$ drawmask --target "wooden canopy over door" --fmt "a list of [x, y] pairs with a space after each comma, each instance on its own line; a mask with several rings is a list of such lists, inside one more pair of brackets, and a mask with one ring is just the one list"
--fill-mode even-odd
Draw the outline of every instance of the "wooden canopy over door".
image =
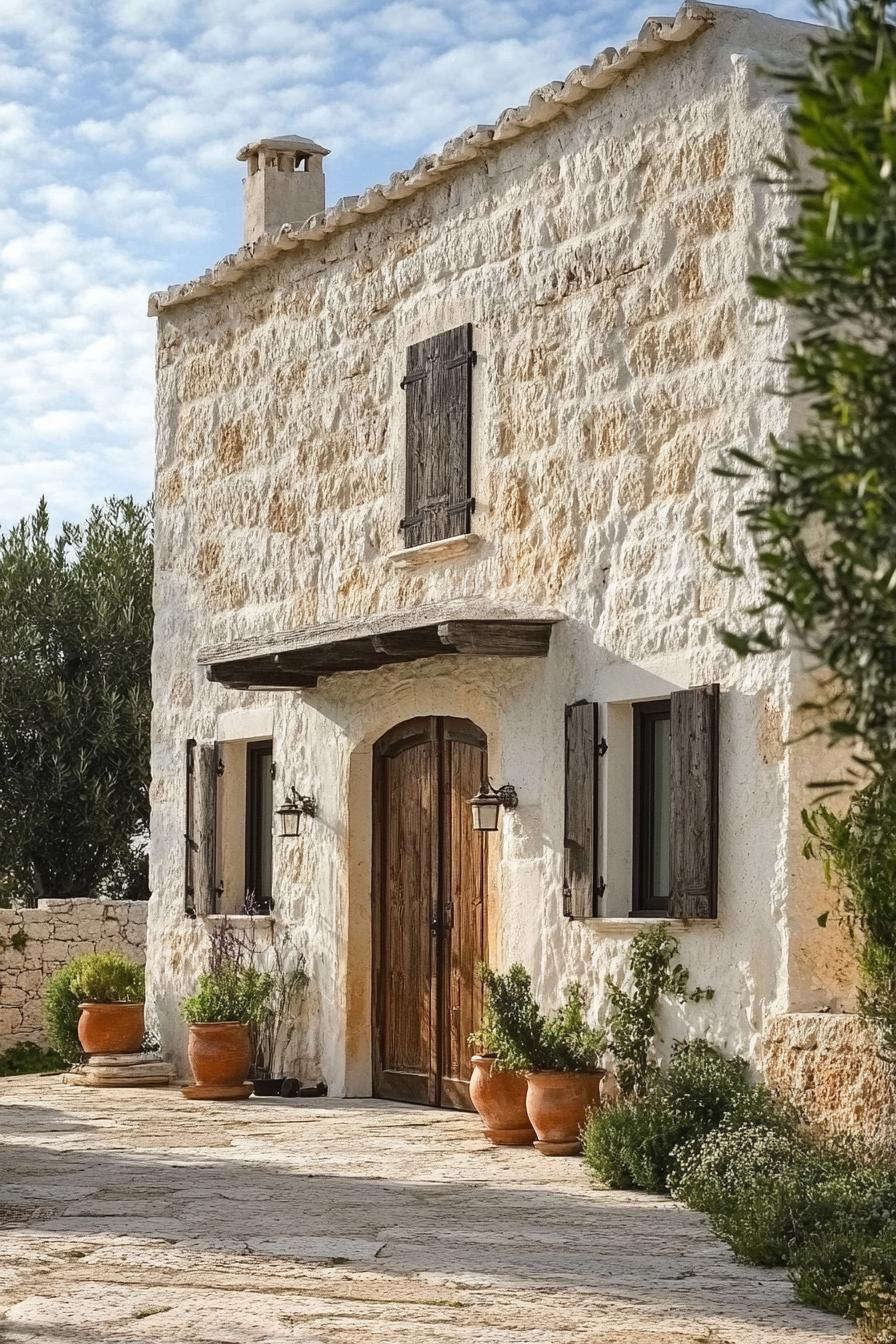
[[469, 1035], [479, 1024], [482, 998], [475, 966], [486, 957], [486, 836], [473, 830], [468, 801], [477, 791], [487, 767], [485, 734], [467, 719], [425, 717], [411, 720], [390, 731], [376, 746], [374, 762], [374, 891], [373, 912], [374, 1090], [378, 1097], [469, 1110]]

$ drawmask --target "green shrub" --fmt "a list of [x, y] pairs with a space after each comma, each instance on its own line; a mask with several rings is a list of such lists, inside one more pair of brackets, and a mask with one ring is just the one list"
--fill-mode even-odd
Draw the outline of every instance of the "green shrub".
[[856, 1277], [858, 1287], [856, 1308], [860, 1336], [873, 1344], [896, 1344], [896, 1227], [891, 1222], [877, 1237], [865, 1244], [858, 1264]]
[[689, 1143], [701, 1141], [728, 1117], [733, 1123], [753, 1122], [786, 1129], [796, 1126], [795, 1114], [778, 1104], [765, 1088], [750, 1085], [743, 1060], [726, 1058], [703, 1041], [675, 1045], [669, 1069], [656, 1077], [646, 1097], [626, 1096], [615, 1105], [594, 1111], [586, 1128], [584, 1144], [585, 1161], [598, 1180], [617, 1188], [638, 1188], [664, 1193], [677, 1170], [678, 1151]]
[[869, 1263], [881, 1234], [896, 1233], [896, 1170], [880, 1163], [859, 1163], [847, 1152], [838, 1159], [839, 1167], [830, 1177], [807, 1190], [804, 1204], [797, 1216], [796, 1234], [797, 1244], [791, 1258], [791, 1275], [798, 1297], [807, 1304], [854, 1318], [861, 1314], [861, 1300]]
[[66, 1062], [60, 1055], [33, 1042], [27, 1041], [13, 1046], [0, 1054], [0, 1076], [14, 1076], [59, 1071], [65, 1068]]
[[103, 1003], [142, 1002], [145, 994], [145, 968], [119, 951], [86, 954], [70, 964], [75, 968], [70, 982], [72, 991], [78, 996], [80, 1002]]
[[481, 1028], [470, 1040], [496, 1056], [500, 1068], [516, 1071], [554, 1070], [567, 1072], [592, 1071], [600, 1068], [606, 1041], [604, 1033], [587, 1024], [585, 995], [581, 985], [574, 981], [567, 986], [563, 1003], [552, 1013], [546, 1016], [542, 1013], [532, 993], [530, 975], [518, 962], [503, 974], [481, 965], [480, 972], [486, 996], [486, 1004]]
[[43, 997], [44, 1031], [53, 1049], [68, 1063], [79, 1061], [83, 1055], [77, 1033], [80, 1002], [141, 1002], [144, 995], [144, 968], [119, 952], [87, 953], [69, 962], [51, 975], [45, 985]]
[[272, 976], [251, 967], [239, 968], [226, 962], [200, 976], [196, 992], [183, 1001], [181, 1009], [185, 1021], [191, 1024], [220, 1022], [239, 1022], [250, 1024], [258, 1022], [267, 1008], [274, 987]]
[[72, 981], [77, 972], [77, 959], [59, 968], [49, 977], [44, 987], [43, 1006], [44, 1032], [54, 1050], [69, 1064], [81, 1059], [83, 1055], [77, 1033], [80, 997], [72, 989]]
[[806, 1222], [806, 1209], [816, 1187], [837, 1173], [834, 1157], [810, 1142], [798, 1131], [762, 1123], [742, 1124], [732, 1117], [702, 1140], [683, 1147], [676, 1156], [677, 1173], [672, 1185], [672, 1195], [708, 1215], [713, 1229], [728, 1241], [737, 1255], [750, 1262], [771, 1265], [788, 1263]]

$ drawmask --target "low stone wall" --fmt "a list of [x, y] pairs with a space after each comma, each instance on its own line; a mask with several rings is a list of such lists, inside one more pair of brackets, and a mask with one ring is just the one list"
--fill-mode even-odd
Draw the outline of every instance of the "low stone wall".
[[879, 1057], [874, 1042], [860, 1019], [854, 1014], [796, 1013], [776, 1016], [768, 1023], [763, 1044], [763, 1064], [766, 1080], [777, 1091], [795, 1101], [810, 1123], [831, 1134], [851, 1133], [877, 1143], [896, 1137], [896, 1072], [891, 1072]]
[[10, 910], [0, 909], [0, 1052], [24, 1040], [47, 1045], [42, 1028], [42, 995], [44, 982], [53, 971], [74, 957], [88, 952], [118, 950], [141, 962], [145, 960], [147, 901], [48, 900], [39, 902], [37, 909]]

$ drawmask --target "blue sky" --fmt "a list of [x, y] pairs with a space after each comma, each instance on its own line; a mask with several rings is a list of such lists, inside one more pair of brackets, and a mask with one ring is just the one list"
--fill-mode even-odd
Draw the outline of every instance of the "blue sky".
[[[360, 191], [475, 122], [491, 122], [504, 107], [524, 101], [533, 87], [562, 76], [604, 47], [630, 40], [656, 5], [560, 0], [453, 0], [450, 6], [399, 0], [0, 0], [0, 484], [0, 527], [20, 518], [46, 494], [55, 520], [81, 518], [92, 503], [113, 492], [148, 496], [152, 482], [154, 324], [145, 316], [147, 292], [197, 274], [240, 243], [240, 167], [233, 158], [240, 145], [259, 135], [302, 134], [333, 150], [326, 164], [328, 201]], [[773, 0], [762, 8], [789, 18], [809, 17], [805, 0]]]

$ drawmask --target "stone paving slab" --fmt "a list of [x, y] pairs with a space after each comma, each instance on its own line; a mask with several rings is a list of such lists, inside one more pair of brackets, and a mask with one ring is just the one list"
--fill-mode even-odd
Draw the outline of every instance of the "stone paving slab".
[[79, 1091], [45, 1078], [0, 1081], [0, 1340], [13, 1344], [360, 1344], [679, 1344], [817, 1344], [851, 1335], [845, 1322], [798, 1306], [783, 1273], [739, 1264], [699, 1216], [654, 1196], [594, 1189], [578, 1159], [545, 1159], [531, 1150], [491, 1148], [473, 1116], [370, 1101], [253, 1099], [236, 1105], [186, 1102], [175, 1088], [149, 1092]]

